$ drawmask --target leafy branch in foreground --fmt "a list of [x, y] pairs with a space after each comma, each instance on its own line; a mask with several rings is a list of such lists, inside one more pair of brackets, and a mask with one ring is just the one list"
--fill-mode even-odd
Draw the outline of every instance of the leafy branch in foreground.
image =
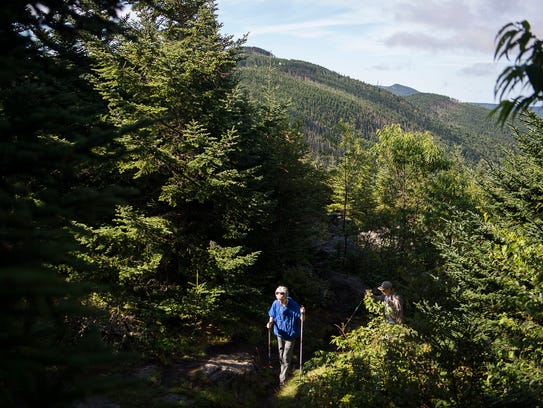
[[[506, 68], [498, 77], [495, 87], [495, 95], [499, 94], [500, 102], [491, 114], [498, 114], [498, 122], [503, 125], [510, 116], [513, 120], [520, 113], [535, 103], [543, 100], [543, 42], [531, 32], [531, 26], [527, 20], [519, 22], [506, 24], [496, 35], [497, 43], [495, 53], [495, 59], [505, 58], [510, 61], [513, 53], [518, 54], [514, 58], [514, 64]], [[516, 90], [522, 90], [531, 86], [533, 92], [526, 96], [518, 96], [510, 100], [502, 100], [505, 95]]]

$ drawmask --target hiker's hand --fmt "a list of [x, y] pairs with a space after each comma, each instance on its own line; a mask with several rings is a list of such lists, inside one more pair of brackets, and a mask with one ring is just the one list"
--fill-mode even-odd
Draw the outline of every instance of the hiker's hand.
[[300, 309], [300, 313], [303, 314], [305, 314], [305, 308], [303, 305]]
[[371, 289], [367, 289], [365, 292], [365, 296], [367, 297], [372, 296], [372, 292]]
[[271, 329], [273, 322], [268, 322], [266, 325], [266, 327], [268, 330]]

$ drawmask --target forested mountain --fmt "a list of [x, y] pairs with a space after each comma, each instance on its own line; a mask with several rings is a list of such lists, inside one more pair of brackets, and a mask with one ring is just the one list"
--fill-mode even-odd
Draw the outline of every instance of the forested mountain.
[[291, 102], [289, 108], [292, 119], [301, 123], [306, 139], [314, 151], [326, 154], [333, 153], [333, 141], [337, 139], [337, 123], [341, 120], [351, 124], [366, 140], [374, 140], [376, 130], [390, 124], [399, 124], [403, 129], [413, 131], [430, 131], [438, 141], [449, 148], [460, 146], [466, 159], [473, 163], [483, 159], [496, 160], [502, 153], [502, 148], [512, 147], [513, 141], [508, 127], [499, 128], [489, 116], [489, 110], [469, 103], [462, 103], [445, 96], [418, 92], [410, 88], [403, 89], [404, 96], [397, 95], [398, 87], [388, 90], [384, 87], [375, 86], [338, 74], [320, 66], [304, 61], [275, 58], [271, 53], [255, 48], [246, 48], [247, 58], [242, 64], [242, 84], [259, 100], [265, 92], [274, 92], [279, 99]]

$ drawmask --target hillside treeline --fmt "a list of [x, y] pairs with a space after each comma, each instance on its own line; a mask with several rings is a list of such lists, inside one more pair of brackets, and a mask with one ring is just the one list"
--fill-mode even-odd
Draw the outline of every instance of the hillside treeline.
[[[516, 134], [520, 151], [474, 174], [460, 152], [445, 149], [431, 127], [418, 129], [403, 118], [361, 131], [353, 117], [337, 118], [326, 170], [312, 159], [303, 125], [292, 121], [287, 103], [273, 86], [256, 98], [240, 85], [243, 42], [221, 34], [214, 1], [142, 0], [121, 3], [115, 0], [40, 1], [2, 3], [0, 87], [1, 167], [0, 292], [3, 306], [1, 315], [0, 398], [1, 406], [69, 406], [82, 398], [118, 390], [135, 385], [114, 382], [111, 375], [136, 362], [165, 362], [203, 355], [207, 346], [240, 339], [251, 344], [259, 343], [272, 291], [281, 282], [310, 310], [307, 337], [310, 351], [327, 348], [306, 363], [306, 375], [289, 398], [278, 397], [281, 404], [303, 406], [534, 406], [542, 403], [542, 256], [541, 215], [543, 122], [528, 116], [526, 128]], [[378, 307], [368, 301], [360, 324], [331, 342], [338, 350], [331, 351], [320, 322], [336, 299], [326, 286], [330, 271], [353, 274], [373, 286], [385, 278], [393, 281], [407, 304], [406, 325], [390, 328], [372, 314]], [[201, 406], [254, 406], [255, 401], [226, 398], [183, 382], [176, 390], [200, 402]], [[328, 212], [341, 221], [335, 231], [328, 228]], [[133, 389], [120, 406], [135, 406]], [[334, 251], [322, 251], [322, 242], [335, 242]], [[324, 101], [307, 101], [314, 106], [329, 105]], [[407, 102], [397, 98], [398, 109]]]
[[460, 147], [466, 160], [473, 164], [483, 159], [495, 161], [502, 157], [504, 148], [510, 148], [515, 142], [508, 127], [500, 127], [489, 116], [489, 110], [472, 104], [462, 103], [445, 96], [423, 93], [417, 93], [407, 96], [398, 96], [384, 89], [338, 74], [327, 69], [307, 62], [277, 58], [263, 50], [253, 48], [244, 49], [247, 57], [241, 64], [242, 83], [257, 100], [271, 88], [280, 98], [290, 102], [289, 113], [292, 120], [300, 122], [306, 140], [313, 150], [319, 152], [320, 160], [336, 154], [332, 142], [338, 139], [337, 123], [341, 120], [352, 123], [365, 139], [373, 141], [375, 132], [386, 125], [397, 124], [410, 131], [431, 131], [441, 145], [452, 151]]

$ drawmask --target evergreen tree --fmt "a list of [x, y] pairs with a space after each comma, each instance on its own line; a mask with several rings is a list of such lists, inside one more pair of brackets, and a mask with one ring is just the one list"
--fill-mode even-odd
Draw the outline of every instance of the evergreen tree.
[[[165, 2], [137, 2], [133, 9], [137, 17], [131, 21], [131, 39], [92, 44], [93, 54], [98, 60], [93, 81], [110, 107], [106, 122], [128, 130], [119, 140], [126, 152], [118, 162], [117, 181], [136, 188], [138, 194], [129, 200], [130, 206], [119, 210], [113, 224], [107, 228], [93, 229], [94, 239], [86, 243], [97, 255], [94, 259], [95, 265], [116, 289], [111, 301], [126, 312], [122, 317], [134, 321], [133, 316], [146, 317], [134, 333], [149, 352], [165, 359], [170, 348], [183, 347], [185, 343], [168, 340], [169, 328], [177, 326], [204, 327], [204, 323], [236, 319], [228, 305], [242, 292], [254, 293], [244, 278], [248, 266], [254, 263], [257, 253], [243, 249], [243, 240], [260, 205], [258, 193], [249, 192], [247, 181], [253, 174], [251, 168], [241, 168], [235, 163], [242, 137], [236, 128], [235, 113], [243, 104], [235, 88], [236, 82], [233, 72], [237, 62], [239, 44], [220, 35], [213, 2], [203, 1], [187, 2], [169, 1]], [[223, 314], [214, 313], [220, 303], [225, 309]], [[158, 344], [165, 344], [162, 351]]]
[[[340, 121], [339, 126], [341, 133], [338, 149], [341, 153], [338, 154], [339, 160], [331, 173], [332, 197], [332, 202], [328, 207], [328, 211], [336, 211], [341, 214], [342, 224], [342, 230], [344, 238], [343, 249], [343, 259], [347, 254], [348, 237], [358, 232], [367, 221], [368, 210], [372, 207], [371, 180], [371, 159], [368, 148], [364, 148], [364, 143], [362, 137], [356, 133], [353, 126]], [[348, 221], [352, 228], [347, 227]]]
[[93, 176], [110, 147], [114, 131], [99, 120], [104, 110], [101, 99], [87, 81], [90, 60], [82, 41], [92, 38], [104, 39], [118, 29], [115, 17], [119, 1], [47, 1], [6, 1], [2, 3], [0, 15], [0, 127], [1, 131], [0, 220], [0, 294], [2, 298], [0, 376], [0, 406], [24, 406], [66, 404], [91, 388], [87, 370], [102, 359], [102, 349], [82, 316], [89, 316], [93, 311], [82, 307], [82, 298], [87, 291], [84, 287], [65, 280], [67, 271], [85, 269], [75, 255], [80, 251], [74, 239], [72, 225], [76, 220], [89, 222], [110, 211], [113, 193], [93, 184]]
[[265, 195], [269, 201], [267, 205], [268, 219], [256, 229], [254, 235], [255, 245], [263, 250], [263, 259], [259, 266], [269, 273], [274, 281], [271, 285], [276, 285], [277, 279], [288, 279], [284, 272], [291, 267], [306, 263], [315, 251], [315, 238], [319, 236], [322, 225], [325, 204], [329, 195], [329, 191], [325, 184], [324, 172], [316, 166], [310, 157], [307, 145], [299, 128], [291, 123], [288, 116], [289, 101], [281, 101], [273, 89], [269, 87], [262, 100], [256, 102], [254, 129], [257, 143], [247, 152], [258, 160], [257, 164], [261, 172], [261, 180], [254, 186]]
[[542, 256], [539, 199], [541, 192], [541, 137], [543, 126], [541, 119], [532, 116], [527, 123], [529, 131], [518, 134], [519, 153], [512, 155], [499, 167], [494, 168], [489, 179], [485, 181], [483, 190], [487, 195], [486, 211], [483, 215], [462, 213], [448, 220], [437, 244], [445, 263], [435, 274], [441, 292], [424, 309], [425, 320], [429, 325], [425, 330], [439, 360], [453, 382], [458, 384], [455, 398], [475, 406], [502, 405], [518, 405], [535, 406], [541, 403], [543, 373], [541, 369], [542, 336], [541, 267]]
[[[235, 70], [240, 54], [240, 43], [220, 35], [213, 2], [203, 1], [184, 3], [172, 2], [140, 2], [133, 8], [138, 17], [130, 23], [131, 37], [127, 40], [92, 43], [93, 56], [98, 60], [93, 81], [108, 104], [107, 122], [127, 131], [118, 140], [125, 150], [114, 177], [118, 183], [134, 187], [138, 192], [125, 207], [120, 207], [110, 226], [81, 225], [82, 230], [94, 236], [84, 242], [94, 255], [91, 260], [99, 272], [83, 279], [103, 278], [116, 287], [107, 301], [124, 311], [121, 317], [130, 322], [141, 321], [131, 332], [137, 336], [134, 340], [156, 356], [167, 359], [170, 351], [191, 347], [191, 336], [203, 336], [210, 325], [229, 334], [237, 330], [236, 323], [254, 311], [249, 308], [240, 314], [239, 299], [258, 295], [265, 283], [262, 270], [255, 267], [259, 256], [287, 263], [300, 258], [307, 247], [307, 234], [320, 193], [312, 165], [303, 162], [300, 135], [287, 126], [284, 115], [249, 102], [238, 88]], [[175, 329], [190, 328], [192, 334], [179, 341]], [[310, 200], [316, 204], [305, 207]]]
[[443, 190], [456, 188], [452, 178], [446, 181], [444, 174], [451, 169], [452, 163], [445, 153], [435, 142], [429, 132], [405, 132], [397, 125], [384, 128], [377, 133], [378, 141], [371, 149], [376, 158], [377, 168], [373, 193], [376, 206], [372, 216], [373, 230], [378, 231], [383, 242], [382, 249], [387, 251], [385, 257], [389, 271], [389, 279], [401, 281], [408, 283], [414, 281], [427, 266], [432, 264], [435, 257], [429, 244], [433, 225], [427, 223], [439, 217], [431, 216]]

